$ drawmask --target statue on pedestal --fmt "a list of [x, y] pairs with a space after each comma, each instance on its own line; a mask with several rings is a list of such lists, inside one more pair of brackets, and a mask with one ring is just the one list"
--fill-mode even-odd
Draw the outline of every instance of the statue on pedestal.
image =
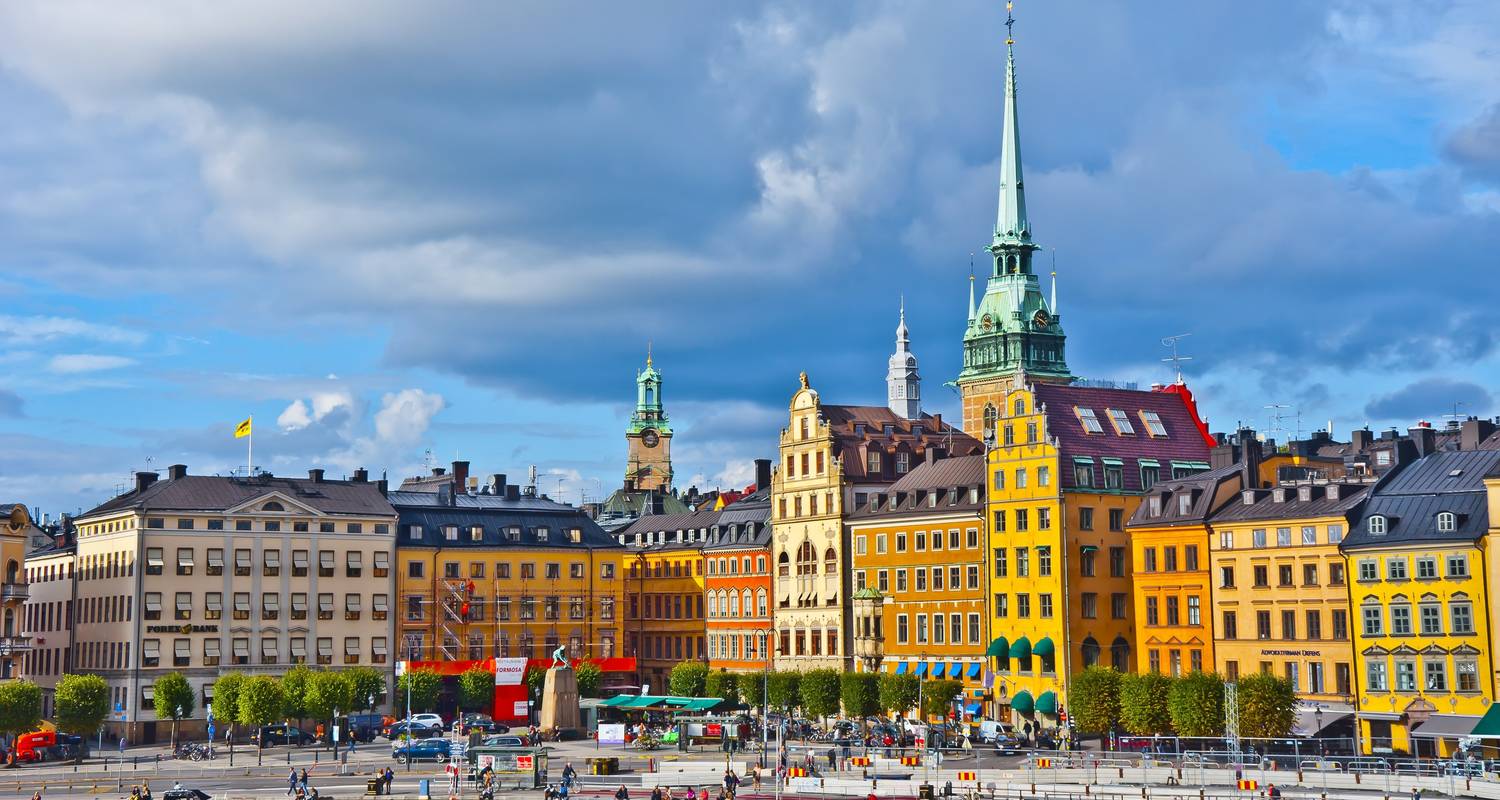
[[553, 661], [550, 668], [568, 669], [570, 666], [565, 657], [566, 645], [560, 645], [554, 651], [552, 655]]

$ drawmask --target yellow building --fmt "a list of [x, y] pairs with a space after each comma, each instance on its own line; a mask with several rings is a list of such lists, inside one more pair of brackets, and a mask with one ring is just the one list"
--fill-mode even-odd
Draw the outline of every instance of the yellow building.
[[996, 443], [989, 456], [988, 503], [992, 640], [986, 652], [995, 659], [997, 714], [1010, 717], [1022, 729], [1054, 726], [1065, 703], [1068, 676], [1092, 664], [1105, 663], [1123, 671], [1132, 664], [1131, 565], [1125, 523], [1145, 492], [1161, 480], [1206, 470], [1210, 440], [1184, 386], [1145, 391], [1042, 383], [1010, 392], [999, 407], [987, 406], [982, 415], [995, 424]]
[[31, 544], [33, 534], [40, 533], [24, 505], [16, 504], [9, 507], [4, 526], [0, 528], [0, 561], [5, 565], [4, 580], [0, 587], [0, 610], [3, 614], [3, 630], [0, 634], [0, 678], [22, 677], [21, 663], [32, 653], [33, 644], [30, 632], [36, 629], [28, 625], [24, 614], [28, 593], [28, 582], [25, 568], [27, 551]]
[[965, 711], [977, 713], [983, 693], [984, 654], [989, 641], [984, 563], [984, 456], [977, 455], [934, 460], [918, 466], [884, 493], [872, 494], [866, 504], [852, 513], [847, 526], [852, 547], [852, 578], [855, 601], [854, 626], [856, 669], [961, 680], [969, 696]]
[[705, 606], [705, 572], [702, 551], [719, 513], [706, 510], [694, 513], [644, 516], [617, 534], [625, 546], [624, 558], [627, 652], [638, 657], [639, 683], [657, 693], [665, 693], [672, 667], [686, 660], [707, 661]]
[[[852, 663], [852, 639], [846, 629], [851, 591], [845, 583], [849, 570], [843, 526], [846, 509], [866, 503], [869, 496], [885, 491], [922, 461], [931, 447], [957, 456], [979, 452], [979, 443], [946, 425], [941, 418], [918, 411], [911, 418], [893, 409], [913, 410], [916, 398], [915, 360], [906, 350], [904, 320], [898, 330], [898, 348], [889, 377], [891, 407], [825, 405], [804, 374], [789, 406], [789, 424], [780, 433], [778, 468], [772, 478], [772, 543], [776, 641], [774, 660], [777, 669], [846, 668]], [[901, 369], [895, 369], [896, 356], [901, 358]]]
[[1500, 467], [1500, 451], [1434, 452], [1414, 461], [1404, 447], [1396, 456], [1400, 469], [1373, 488], [1359, 518], [1341, 544], [1349, 575], [1355, 651], [1362, 667], [1355, 676], [1360, 739], [1365, 751], [1448, 755], [1496, 700], [1487, 575], [1494, 576], [1494, 550], [1489, 547], [1490, 507], [1484, 477]]

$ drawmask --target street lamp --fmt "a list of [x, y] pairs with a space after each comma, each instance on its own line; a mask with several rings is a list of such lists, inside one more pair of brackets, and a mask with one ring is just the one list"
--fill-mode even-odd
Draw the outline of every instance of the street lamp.
[[761, 718], [762, 726], [762, 744], [759, 762], [760, 768], [764, 769], [766, 765], [766, 749], [768, 742], [768, 716], [769, 710], [768, 681], [771, 661], [769, 656], [768, 647], [769, 631], [762, 629], [757, 632], [759, 643], [759, 651], [765, 662], [763, 670], [763, 706]]
[[180, 704], [175, 707], [175, 713], [173, 717], [173, 728], [172, 739], [174, 752], [176, 751], [177, 745], [177, 740], [178, 722], [183, 715], [184, 711]]
[[338, 709], [334, 707], [330, 732], [333, 742], [333, 757], [335, 762], [338, 762], [339, 740], [339, 730], [338, 723], [340, 714]]

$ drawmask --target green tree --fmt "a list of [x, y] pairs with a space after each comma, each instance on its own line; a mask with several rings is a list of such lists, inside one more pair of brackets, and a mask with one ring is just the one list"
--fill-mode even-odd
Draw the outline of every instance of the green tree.
[[[428, 669], [407, 670], [398, 680], [396, 694], [398, 714], [405, 714], [408, 707], [414, 713], [432, 711], [441, 692], [442, 684], [441, 678], [435, 671]], [[410, 702], [408, 706], [407, 693], [410, 686]], [[526, 677], [530, 684], [530, 674]]]
[[602, 670], [596, 662], [581, 660], [574, 669], [575, 679], [580, 696], [587, 697], [596, 697], [602, 682]]
[[343, 672], [320, 671], [312, 674], [307, 681], [304, 703], [305, 712], [311, 719], [323, 721], [332, 719], [336, 714], [353, 710], [355, 704], [353, 681]]
[[906, 674], [882, 673], [879, 678], [879, 702], [883, 709], [895, 714], [904, 714], [915, 708], [919, 695], [919, 681], [914, 675]]
[[[239, 689], [236, 701], [236, 722], [258, 729], [279, 719], [284, 703], [284, 697], [279, 681], [269, 676], [262, 675], [247, 678]], [[257, 764], [261, 763], [263, 748], [257, 746]], [[216, 685], [216, 699], [219, 693]]]
[[316, 673], [304, 664], [298, 664], [287, 670], [281, 679], [283, 698], [282, 714], [286, 717], [300, 721], [309, 716], [306, 704], [306, 697], [310, 678]]
[[958, 681], [949, 679], [930, 681], [924, 686], [922, 703], [925, 716], [929, 718], [933, 717], [946, 718], [949, 711], [953, 710], [956, 697], [962, 692], [962, 684]]
[[1195, 671], [1174, 681], [1169, 691], [1168, 708], [1173, 729], [1181, 736], [1196, 737], [1220, 736], [1224, 729], [1224, 691], [1223, 680], [1217, 675]]
[[1121, 708], [1121, 723], [1127, 732], [1138, 735], [1148, 735], [1171, 732], [1171, 719], [1167, 703], [1172, 681], [1166, 676], [1154, 672], [1143, 674], [1127, 674], [1122, 676], [1120, 696]]
[[539, 698], [544, 688], [545, 684], [546, 671], [541, 669], [531, 668], [526, 671], [523, 678], [530, 694], [534, 698]]
[[231, 746], [238, 716], [238, 701], [247, 679], [246, 674], [239, 672], [230, 672], [219, 676], [213, 685], [213, 710], [216, 720], [222, 720], [229, 731]]
[[705, 696], [722, 698], [727, 705], [734, 705], [739, 703], [738, 674], [719, 670], [710, 672], [707, 676], [705, 682]]
[[1121, 715], [1121, 674], [1112, 669], [1095, 665], [1073, 676], [1068, 690], [1070, 720], [1081, 734], [1105, 734]]
[[477, 665], [467, 670], [458, 677], [458, 684], [461, 708], [471, 711], [485, 711], [493, 708], [495, 691], [495, 674]]
[[707, 665], [701, 662], [693, 661], [683, 661], [672, 668], [669, 678], [669, 688], [672, 695], [683, 697], [704, 697], [706, 679], [709, 671]]
[[1266, 673], [1256, 673], [1239, 679], [1237, 692], [1238, 700], [1240, 735], [1246, 737], [1280, 738], [1288, 735], [1294, 722], [1296, 697], [1294, 688], [1289, 680]]
[[800, 704], [800, 686], [801, 674], [793, 671], [777, 671], [770, 674], [768, 682], [768, 694], [769, 704], [773, 708], [788, 712]]
[[179, 672], [172, 672], [161, 676], [154, 682], [154, 712], [159, 719], [172, 719], [172, 747], [176, 748], [178, 721], [191, 715], [195, 708], [196, 694], [185, 678]]
[[754, 673], [743, 673], [738, 676], [737, 685], [741, 701], [748, 706], [759, 708], [765, 704], [765, 688], [768, 676], [763, 671]]
[[863, 718], [880, 713], [879, 674], [870, 672], [849, 672], [840, 674], [840, 697], [844, 713], [849, 716], [860, 720], [863, 728]]
[[65, 731], [87, 736], [98, 730], [110, 713], [110, 690], [107, 683], [102, 677], [92, 674], [67, 674], [62, 677], [55, 688], [55, 716], [58, 727]]
[[807, 715], [824, 719], [839, 712], [840, 704], [840, 671], [832, 669], [814, 669], [802, 674], [799, 690], [803, 710]]
[[0, 683], [0, 734], [15, 736], [35, 730], [41, 721], [42, 692], [36, 684], [25, 680], [10, 680]]
[[373, 711], [385, 692], [385, 673], [373, 667], [354, 667], [344, 672], [351, 682], [353, 689], [353, 697], [354, 707], [362, 710], [367, 709]]

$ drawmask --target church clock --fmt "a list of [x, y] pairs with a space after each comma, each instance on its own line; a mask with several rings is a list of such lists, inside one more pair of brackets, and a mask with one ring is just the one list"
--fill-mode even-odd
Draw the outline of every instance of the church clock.
[[660, 440], [658, 432], [652, 428], [648, 428], [641, 432], [641, 443], [648, 448], [654, 448], [659, 444]]

